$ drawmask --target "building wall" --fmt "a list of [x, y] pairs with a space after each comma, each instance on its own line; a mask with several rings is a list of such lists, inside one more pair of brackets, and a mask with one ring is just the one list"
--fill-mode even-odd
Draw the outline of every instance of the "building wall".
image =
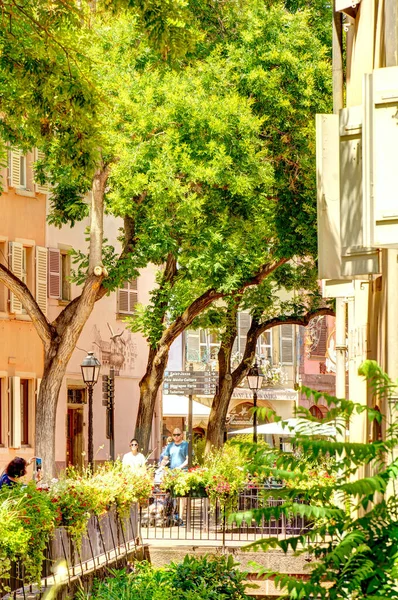
[[[5, 286], [0, 284], [0, 394], [1, 400], [0, 413], [0, 472], [15, 455], [27, 458], [33, 457], [35, 405], [38, 386], [43, 370], [43, 355], [42, 344], [29, 317], [25, 314], [10, 313], [9, 291]], [[0, 196], [0, 260], [4, 265], [9, 265], [9, 242], [21, 242], [27, 249], [27, 284], [32, 293], [35, 294], [35, 246], [45, 246], [45, 233], [46, 203], [44, 195], [33, 191], [19, 190], [8, 186], [7, 169], [3, 169], [0, 173], [2, 180], [3, 192]], [[15, 377], [28, 381], [28, 438], [27, 443], [12, 448], [11, 430], [13, 426], [10, 413], [11, 389]], [[30, 189], [34, 190], [34, 185], [30, 184]]]

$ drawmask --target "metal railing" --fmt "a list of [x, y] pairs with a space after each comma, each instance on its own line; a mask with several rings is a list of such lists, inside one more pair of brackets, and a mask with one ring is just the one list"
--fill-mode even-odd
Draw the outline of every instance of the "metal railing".
[[[138, 509], [136, 505], [131, 507], [129, 516], [120, 517], [116, 510], [110, 510], [101, 517], [93, 516], [89, 519], [86, 533], [81, 540], [81, 544], [77, 545], [68, 534], [64, 527], [57, 528], [48, 543], [42, 565], [42, 572], [40, 585], [45, 588], [53, 583], [53, 567], [60, 560], [66, 561], [68, 582], [77, 577], [111, 564], [117, 567], [127, 565], [127, 555], [140, 545], [138, 518]], [[12, 597], [21, 596], [26, 597], [28, 593], [32, 591], [36, 582], [27, 581], [24, 564], [21, 559], [11, 565], [10, 576], [8, 580], [0, 580], [0, 599], [7, 593]]]
[[[253, 519], [247, 519], [239, 523], [235, 521], [230, 522], [219, 503], [212, 507], [208, 498], [197, 498], [193, 497], [173, 498], [168, 493], [154, 493], [147, 505], [140, 508], [140, 528], [142, 539], [162, 539], [196, 541], [221, 541], [224, 545], [229, 542], [249, 542], [266, 537], [297, 535], [304, 533], [310, 529], [311, 524], [306, 517], [298, 515], [288, 515], [282, 514], [277, 518], [263, 519], [258, 523]], [[285, 501], [280, 498], [274, 498], [264, 495], [262, 489], [248, 488], [240, 493], [235, 504], [229, 508], [228, 512], [250, 511], [255, 509], [283, 505]], [[298, 498], [295, 502], [302, 503]]]

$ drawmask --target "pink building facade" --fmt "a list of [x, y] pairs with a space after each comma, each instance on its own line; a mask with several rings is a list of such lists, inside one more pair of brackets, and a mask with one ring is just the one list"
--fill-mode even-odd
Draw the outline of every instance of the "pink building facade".
[[[335, 395], [335, 318], [330, 316], [322, 316], [324, 317], [315, 318], [307, 328], [300, 328], [300, 337], [299, 383], [316, 391], [323, 392], [331, 395]], [[321, 418], [327, 412], [325, 403], [321, 402], [315, 407], [313, 401], [308, 399], [303, 393], [298, 401], [300, 405], [310, 410], [314, 416]]]
[[[81, 466], [87, 459], [88, 417], [87, 395], [81, 372], [80, 365], [88, 351], [92, 351], [101, 363], [100, 379], [94, 388], [93, 407], [94, 416], [93, 429], [95, 462], [110, 459], [109, 440], [106, 436], [106, 408], [103, 404], [102, 375], [108, 375], [111, 365], [115, 370], [115, 456], [120, 456], [129, 450], [129, 441], [133, 437], [139, 401], [139, 382], [145, 371], [148, 352], [147, 344], [142, 335], [129, 331], [124, 320], [133, 314], [137, 303], [146, 304], [155, 281], [155, 269], [150, 267], [142, 270], [136, 281], [126, 282], [122, 288], [102, 298], [96, 305], [84, 328], [70, 361], [60, 392], [57, 414], [56, 435], [56, 462], [59, 470], [70, 464]], [[51, 320], [57, 316], [67, 302], [79, 294], [79, 288], [68, 280], [71, 268], [71, 258], [68, 253], [71, 249], [85, 251], [87, 247], [84, 232], [88, 223], [83, 221], [72, 228], [64, 227], [60, 230], [47, 225], [47, 243], [49, 254], [49, 300], [48, 314]], [[120, 245], [117, 239], [122, 221], [105, 215], [104, 228], [104, 237], [120, 252]], [[158, 405], [155, 411], [150, 449], [155, 455], [160, 447], [160, 415]]]

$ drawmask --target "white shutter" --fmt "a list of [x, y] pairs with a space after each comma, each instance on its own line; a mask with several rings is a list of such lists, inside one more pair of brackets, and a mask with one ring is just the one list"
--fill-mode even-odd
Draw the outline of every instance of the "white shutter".
[[[22, 243], [16, 242], [10, 242], [9, 246], [10, 266], [11, 270], [18, 278], [22, 280], [23, 268], [23, 247]], [[10, 291], [10, 312], [16, 314], [22, 314], [22, 304], [20, 300]]]
[[49, 298], [59, 299], [61, 294], [61, 259], [60, 250], [56, 249], [48, 248], [48, 294]]
[[47, 248], [39, 246], [36, 246], [36, 283], [35, 287], [36, 291], [36, 300], [40, 308], [45, 316], [47, 312]]
[[19, 448], [21, 445], [21, 407], [20, 384], [20, 377], [15, 376], [9, 378], [9, 391], [10, 403], [9, 418], [10, 420], [9, 425], [10, 437], [9, 444], [11, 448]]
[[398, 144], [398, 67], [389, 67], [375, 70], [371, 75], [365, 76], [365, 100], [364, 141], [366, 153], [369, 157], [368, 165], [369, 181], [366, 197], [369, 208], [369, 221], [372, 226], [370, 233], [371, 241], [374, 247], [398, 248], [398, 172], [396, 159]]
[[22, 152], [19, 150], [15, 150], [10, 152], [10, 184], [12, 187], [19, 188], [21, 187], [20, 183], [21, 177], [21, 160]]
[[137, 284], [137, 280], [135, 279], [130, 282], [124, 282], [123, 287], [118, 289], [118, 313], [123, 314], [134, 314], [135, 304], [136, 306], [138, 299]]
[[320, 279], [342, 279], [341, 266], [340, 214], [340, 197], [339, 180], [340, 176], [339, 153], [339, 115], [331, 115], [317, 114], [316, 119], [316, 158], [317, 180], [317, 213], [318, 235], [318, 273]]
[[251, 317], [249, 313], [244, 313], [242, 312], [238, 314], [239, 319], [238, 324], [239, 324], [238, 328], [239, 350], [240, 355], [242, 356], [245, 350], [247, 339], [247, 334], [251, 324]]
[[367, 157], [363, 150], [362, 124], [363, 120], [363, 106], [357, 106], [344, 109], [340, 111], [339, 133], [340, 137], [340, 221], [342, 264], [342, 275], [347, 278], [354, 277], [362, 277], [369, 274], [380, 272], [379, 257], [378, 251], [370, 246], [368, 230], [370, 220], [369, 209], [363, 187], [367, 188], [367, 179], [365, 175]]
[[280, 334], [281, 338], [281, 364], [293, 364], [293, 327], [291, 324], [281, 325]]
[[200, 330], [186, 330], [186, 362], [200, 362]]
[[[49, 191], [49, 187], [47, 184], [43, 185], [39, 185], [41, 184], [35, 182], [35, 191], [41, 193], [48, 193]], [[44, 159], [45, 158], [45, 154], [43, 152], [36, 149], [35, 154], [35, 161]]]

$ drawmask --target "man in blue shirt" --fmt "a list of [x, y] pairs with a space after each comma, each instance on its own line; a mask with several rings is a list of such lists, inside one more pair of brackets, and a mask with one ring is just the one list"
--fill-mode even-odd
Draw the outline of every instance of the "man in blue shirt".
[[173, 442], [168, 445], [164, 454], [165, 457], [166, 455], [169, 459], [169, 465], [168, 465], [170, 469], [187, 469], [188, 461], [188, 442], [184, 441], [183, 439], [181, 430], [179, 428], [175, 428], [173, 432]]

